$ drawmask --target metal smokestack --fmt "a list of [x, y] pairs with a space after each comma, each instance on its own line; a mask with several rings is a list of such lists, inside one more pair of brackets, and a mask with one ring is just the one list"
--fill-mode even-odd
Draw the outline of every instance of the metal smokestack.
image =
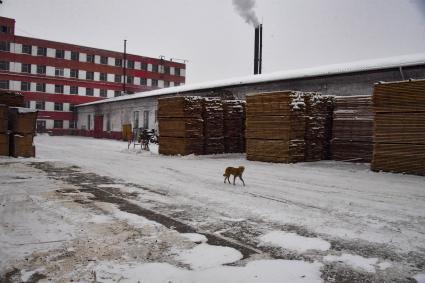
[[254, 74], [261, 74], [262, 72], [262, 24], [259, 24], [259, 25], [255, 27], [255, 34], [254, 53]]

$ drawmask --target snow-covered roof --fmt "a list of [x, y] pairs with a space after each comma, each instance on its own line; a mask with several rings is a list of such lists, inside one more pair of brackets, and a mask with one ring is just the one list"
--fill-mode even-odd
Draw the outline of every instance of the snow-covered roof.
[[129, 100], [148, 97], [159, 96], [170, 94], [174, 94], [183, 93], [196, 90], [209, 89], [221, 87], [242, 85], [275, 81], [305, 78], [334, 75], [375, 70], [411, 66], [420, 65], [425, 64], [425, 53], [415, 54], [386, 58], [359, 61], [341, 64], [336, 64], [317, 67], [275, 72], [267, 74], [255, 75], [208, 82], [191, 84], [137, 93], [137, 94], [121, 96], [78, 105], [79, 106], [85, 106]]

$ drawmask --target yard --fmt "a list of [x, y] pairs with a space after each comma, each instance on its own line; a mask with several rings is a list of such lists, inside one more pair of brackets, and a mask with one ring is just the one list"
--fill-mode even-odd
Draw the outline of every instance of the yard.
[[[47, 282], [48, 278], [56, 282], [214, 282], [379, 282], [383, 281], [412, 282], [425, 281], [425, 177], [369, 171], [369, 164], [356, 164], [331, 161], [291, 164], [276, 164], [247, 161], [243, 154], [196, 156], [160, 156], [155, 148], [148, 152], [127, 147], [127, 142], [77, 137], [53, 137], [41, 135], [35, 138], [37, 158], [31, 159], [0, 158], [0, 273], [5, 282]], [[238, 179], [235, 186], [223, 183], [223, 173], [226, 166], [245, 166], [245, 188]]]

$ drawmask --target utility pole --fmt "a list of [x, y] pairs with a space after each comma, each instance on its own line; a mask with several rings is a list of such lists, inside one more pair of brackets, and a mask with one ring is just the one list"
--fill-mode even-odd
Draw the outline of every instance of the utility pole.
[[124, 58], [122, 63], [123, 65], [123, 94], [127, 93], [126, 92], [126, 67], [127, 55], [126, 50], [127, 40], [124, 40], [124, 54], [123, 58]]

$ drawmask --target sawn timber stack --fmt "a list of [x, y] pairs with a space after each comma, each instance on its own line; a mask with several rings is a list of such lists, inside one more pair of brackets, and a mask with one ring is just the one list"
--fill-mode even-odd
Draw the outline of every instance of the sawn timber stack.
[[373, 96], [373, 109], [375, 114], [374, 133], [374, 145], [372, 165], [372, 170], [379, 171], [379, 170], [422, 175], [425, 175], [425, 80], [415, 80], [413, 81], [407, 81], [375, 84]]

